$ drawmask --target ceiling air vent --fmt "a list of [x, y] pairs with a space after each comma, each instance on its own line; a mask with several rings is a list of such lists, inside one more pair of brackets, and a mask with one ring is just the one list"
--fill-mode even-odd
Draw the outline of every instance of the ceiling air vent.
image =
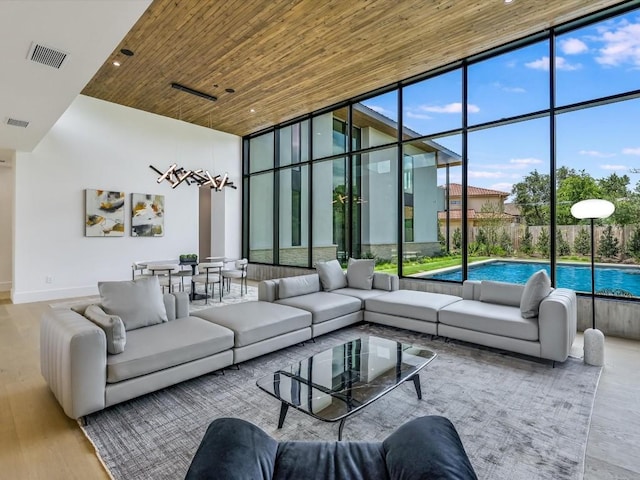
[[25, 128], [29, 125], [29, 121], [20, 120], [12, 118], [8, 118], [6, 122], [8, 124], [7, 125]]
[[68, 55], [66, 53], [33, 42], [28, 55], [29, 60], [59, 69], [62, 65]]

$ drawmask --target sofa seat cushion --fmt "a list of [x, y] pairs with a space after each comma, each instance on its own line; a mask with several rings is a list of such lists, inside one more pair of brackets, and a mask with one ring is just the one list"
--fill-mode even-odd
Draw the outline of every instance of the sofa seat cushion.
[[316, 324], [320, 323], [359, 311], [361, 309], [362, 303], [360, 299], [350, 296], [337, 294], [330, 292], [319, 292], [315, 293], [277, 300], [276, 303], [293, 307], [308, 311], [312, 314], [312, 323]]
[[223, 351], [232, 348], [234, 335], [232, 331], [226, 328], [195, 317], [185, 317], [171, 321], [133, 330], [127, 332], [127, 342], [125, 350], [120, 355], [107, 355], [107, 383], [114, 383], [148, 374], [215, 354]]
[[438, 311], [448, 305], [458, 302], [462, 298], [452, 295], [441, 294], [409, 290], [397, 290], [392, 292], [388, 292], [365, 301], [365, 311], [374, 312], [420, 320], [432, 322], [438, 321]]
[[346, 295], [360, 299], [362, 303], [362, 308], [364, 308], [364, 304], [365, 300], [379, 296], [388, 293], [387, 291], [383, 290], [373, 289], [367, 290], [356, 288], [351, 288], [347, 287], [347, 288], [338, 289], [331, 292], [332, 293], [343, 295]]
[[306, 311], [274, 303], [259, 301], [252, 301], [220, 307], [214, 307], [196, 312], [192, 314], [208, 321], [226, 327], [235, 333], [234, 347], [241, 347], [311, 326], [311, 314]]
[[471, 300], [462, 300], [445, 307], [439, 312], [439, 322], [443, 324], [496, 335], [530, 341], [538, 341], [538, 318], [526, 319], [522, 318], [519, 307], [501, 305]]

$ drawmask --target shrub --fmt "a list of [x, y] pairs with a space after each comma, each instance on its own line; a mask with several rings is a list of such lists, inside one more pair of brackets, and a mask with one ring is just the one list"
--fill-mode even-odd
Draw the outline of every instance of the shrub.
[[542, 254], [543, 257], [549, 257], [549, 234], [547, 229], [543, 227], [541, 230], [540, 235], [536, 244], [538, 252]]
[[528, 226], [526, 226], [524, 232], [523, 236], [520, 243], [520, 251], [525, 254], [529, 255], [533, 252], [532, 240], [532, 236]]
[[461, 248], [461, 241], [462, 241], [460, 228], [456, 228], [452, 236], [453, 246], [454, 250], [459, 251]]
[[586, 228], [583, 228], [578, 231], [574, 243], [574, 251], [578, 254], [584, 256], [588, 256], [590, 253], [590, 236]]
[[600, 242], [597, 251], [598, 255], [602, 257], [609, 258], [617, 257], [620, 253], [619, 242], [617, 238], [613, 234], [611, 225], [608, 225], [604, 232], [600, 237]]
[[500, 235], [499, 248], [504, 252], [503, 256], [509, 255], [512, 253], [513, 249], [511, 238], [509, 234], [508, 234], [506, 230], [502, 230], [501, 237]]
[[560, 230], [557, 230], [556, 235], [556, 249], [557, 255], [562, 256], [570, 256], [571, 252], [569, 244]]
[[640, 225], [636, 226], [632, 233], [628, 242], [628, 246], [627, 246], [629, 254], [635, 257], [640, 257]]

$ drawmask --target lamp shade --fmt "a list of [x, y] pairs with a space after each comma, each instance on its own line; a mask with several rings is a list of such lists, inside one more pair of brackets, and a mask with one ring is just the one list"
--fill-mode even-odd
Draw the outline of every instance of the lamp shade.
[[571, 213], [575, 218], [582, 219], [599, 219], [606, 218], [613, 214], [615, 207], [613, 203], [609, 201], [600, 199], [590, 199], [576, 202], [571, 208]]

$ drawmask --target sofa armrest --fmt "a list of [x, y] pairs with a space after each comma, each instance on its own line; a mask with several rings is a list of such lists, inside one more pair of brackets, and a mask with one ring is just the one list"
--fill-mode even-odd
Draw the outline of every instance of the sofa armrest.
[[462, 296], [464, 300], [480, 300], [480, 294], [481, 282], [477, 280], [465, 280], [463, 283]]
[[562, 362], [567, 359], [577, 331], [577, 304], [575, 291], [569, 289], [559, 288], [552, 291], [540, 304], [538, 322], [539, 320], [539, 338], [541, 346], [541, 357], [552, 360]]
[[408, 479], [473, 480], [478, 480], [457, 432], [452, 423], [445, 417], [432, 415], [416, 418], [404, 424], [383, 441], [386, 458], [387, 468], [390, 478], [399, 479]]
[[106, 337], [103, 330], [79, 314], [69, 309], [49, 309], [42, 315], [40, 327], [40, 357], [41, 373], [67, 416], [76, 419], [88, 414], [105, 408], [106, 368]]
[[266, 280], [259, 282], [258, 287], [258, 300], [262, 301], [273, 302], [278, 299], [278, 279], [273, 279], [271, 280]]
[[217, 418], [210, 424], [189, 467], [185, 480], [208, 480], [221, 479], [230, 480], [259, 479], [268, 480], [272, 478], [275, 466], [278, 442], [272, 438], [258, 427], [241, 419], [233, 418]]

